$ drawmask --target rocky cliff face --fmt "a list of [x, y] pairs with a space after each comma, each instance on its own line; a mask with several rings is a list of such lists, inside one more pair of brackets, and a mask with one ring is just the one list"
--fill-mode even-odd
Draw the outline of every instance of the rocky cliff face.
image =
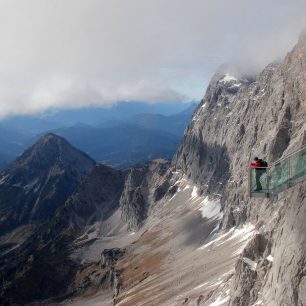
[[95, 162], [85, 154], [72, 147], [66, 140], [53, 134], [48, 134], [43, 137], [14, 162], [0, 176], [0, 229], [2, 233], [11, 230], [20, 225], [43, 222], [52, 216], [58, 207], [64, 203], [68, 197], [75, 189], [91, 168], [94, 166]]
[[57, 230], [64, 228], [66, 232], [69, 232], [75, 236], [82, 234], [87, 227], [94, 224], [96, 222], [102, 222], [110, 217], [113, 213], [119, 209], [119, 200], [122, 193], [124, 182], [124, 176], [122, 172], [110, 168], [103, 165], [96, 165], [90, 172], [74, 193], [69, 197], [65, 203], [57, 212], [54, 218], [51, 220], [53, 224], [62, 225], [59, 227], [57, 226], [53, 227]]
[[[129, 226], [130, 229], [135, 230], [139, 229], [148, 216], [149, 211], [156, 201], [157, 197], [160, 197], [161, 190], [157, 190], [157, 186], [162, 182], [166, 182], [164, 176], [170, 165], [169, 161], [163, 159], [151, 161], [146, 164], [137, 166], [128, 170], [127, 172], [124, 189], [120, 200], [120, 204], [122, 211], [122, 217]], [[164, 193], [168, 190], [166, 189]]]
[[[184, 136], [183, 142], [174, 160], [174, 166], [181, 169], [204, 193], [220, 195], [224, 213], [223, 228], [237, 226], [249, 221], [256, 225], [260, 234], [247, 248], [243, 256], [247, 257], [256, 262], [258, 268], [253, 271], [242, 259], [237, 263], [230, 301], [230, 305], [249, 305], [261, 300], [264, 305], [305, 305], [305, 256], [306, 252], [305, 203], [305, 183], [282, 193], [276, 199], [249, 199], [247, 192], [247, 174], [246, 167], [254, 156], [260, 156], [271, 163], [305, 144], [306, 102], [306, 37], [304, 33], [294, 48], [282, 62], [269, 65], [253, 80], [247, 80], [238, 75], [229, 75], [225, 67], [216, 73]], [[271, 253], [274, 258], [273, 263], [266, 259]]]

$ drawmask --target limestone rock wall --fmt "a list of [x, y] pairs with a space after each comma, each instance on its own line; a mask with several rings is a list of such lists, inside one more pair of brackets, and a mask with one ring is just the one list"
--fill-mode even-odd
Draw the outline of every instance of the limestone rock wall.
[[269, 65], [254, 79], [247, 78], [237, 73], [233, 75], [230, 66], [223, 66], [212, 79], [205, 96], [198, 107], [186, 132], [182, 144], [173, 161], [173, 166], [179, 169], [205, 193], [220, 196], [224, 213], [223, 224], [224, 229], [250, 222], [256, 225], [259, 235], [248, 247], [242, 255], [256, 263], [256, 269], [252, 269], [241, 259], [237, 264], [231, 292], [231, 305], [246, 305], [262, 300], [265, 305], [305, 305], [305, 279], [306, 229], [305, 225], [306, 209], [306, 182], [302, 183], [270, 199], [250, 199], [247, 190], [247, 165], [256, 155], [271, 163], [305, 144], [306, 112], [306, 40], [305, 33], [294, 48], [282, 62]]

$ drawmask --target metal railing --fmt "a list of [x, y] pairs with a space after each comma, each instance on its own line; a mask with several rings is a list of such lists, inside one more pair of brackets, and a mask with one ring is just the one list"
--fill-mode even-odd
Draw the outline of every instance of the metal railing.
[[251, 197], [265, 197], [271, 194], [275, 194], [289, 188], [306, 179], [306, 147], [303, 147], [295, 152], [279, 160], [269, 167], [265, 168], [249, 168], [249, 193]]

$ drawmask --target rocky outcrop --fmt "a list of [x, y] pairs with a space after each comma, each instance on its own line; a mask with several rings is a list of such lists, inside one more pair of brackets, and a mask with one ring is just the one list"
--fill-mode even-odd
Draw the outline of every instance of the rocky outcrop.
[[100, 262], [85, 265], [79, 269], [75, 276], [74, 280], [68, 290], [70, 295], [76, 295], [93, 294], [99, 290], [103, 290], [106, 294], [110, 294], [115, 302], [122, 287], [122, 282], [121, 278], [120, 273], [117, 269], [117, 263], [124, 255], [125, 251], [118, 248], [114, 249], [105, 249], [102, 253]]
[[[129, 225], [130, 229], [138, 229], [147, 218], [149, 210], [154, 204], [156, 198], [160, 198], [166, 193], [167, 188], [163, 191], [159, 184], [165, 184], [164, 176], [170, 165], [169, 161], [165, 160], [155, 160], [143, 165], [137, 166], [128, 170], [126, 177], [124, 189], [120, 200], [120, 204], [122, 211], [122, 216], [125, 221]], [[157, 189], [159, 185], [159, 189]]]
[[104, 249], [101, 255], [101, 263], [102, 267], [111, 266], [122, 257], [124, 253], [125, 252], [118, 248], [115, 248], [111, 249]]
[[104, 249], [101, 255], [101, 266], [104, 268], [108, 268], [109, 270], [108, 285], [109, 288], [113, 288], [115, 298], [119, 293], [122, 287], [122, 282], [121, 278], [120, 273], [116, 268], [117, 261], [124, 256], [125, 251], [118, 248], [113, 248], [115, 249]]
[[231, 293], [232, 299], [230, 305], [243, 305], [254, 304], [257, 300], [262, 298], [260, 294], [260, 289], [263, 285], [265, 276], [267, 272], [271, 267], [272, 263], [270, 262], [273, 260], [270, 254], [271, 252], [271, 244], [269, 240], [261, 234], [256, 234], [243, 251], [239, 260], [236, 265], [234, 279], [232, 283]]
[[127, 176], [123, 193], [120, 200], [120, 204], [122, 208], [123, 218], [129, 225], [130, 229], [137, 229], [147, 217], [148, 204], [147, 201], [148, 187], [148, 183], [146, 178], [148, 169], [145, 166], [140, 168], [135, 168], [130, 170]]

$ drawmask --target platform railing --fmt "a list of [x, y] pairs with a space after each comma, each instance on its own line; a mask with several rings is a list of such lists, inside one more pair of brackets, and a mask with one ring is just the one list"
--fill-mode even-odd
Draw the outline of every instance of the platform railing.
[[272, 194], [276, 194], [295, 185], [300, 182], [306, 179], [306, 147], [303, 147], [295, 152], [279, 160], [273, 164], [269, 167], [265, 168], [264, 167], [258, 168], [249, 168], [249, 193], [251, 197], [266, 197]]

